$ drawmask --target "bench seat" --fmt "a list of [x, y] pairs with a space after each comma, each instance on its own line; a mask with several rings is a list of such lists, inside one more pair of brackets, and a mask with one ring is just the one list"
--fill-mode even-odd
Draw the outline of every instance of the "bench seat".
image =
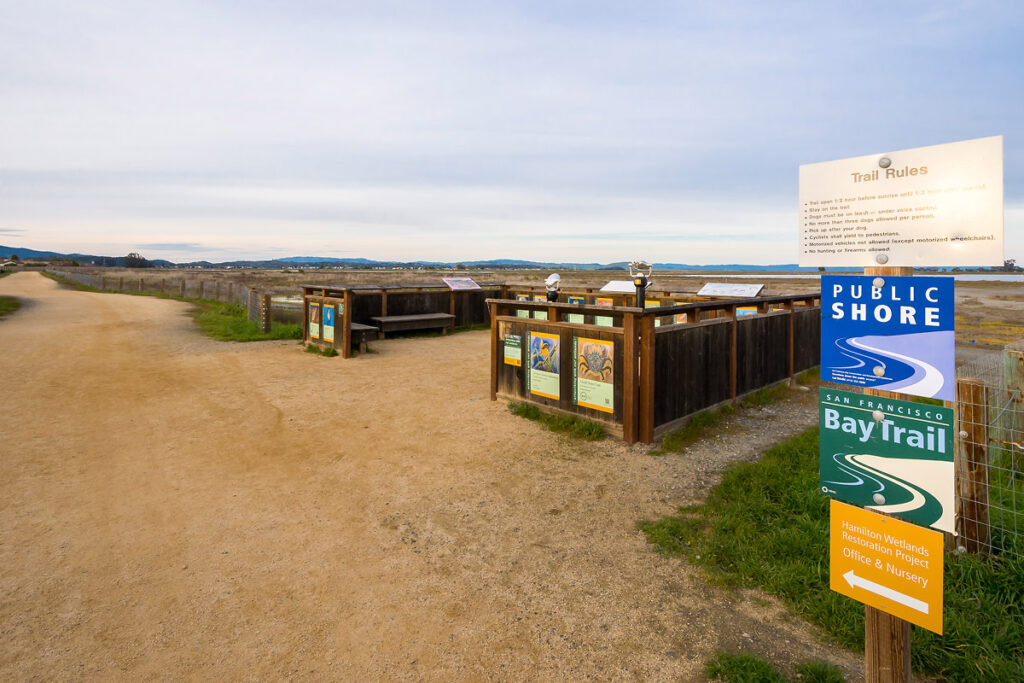
[[445, 313], [428, 313], [424, 314], [389, 316], [376, 316], [371, 318], [378, 326], [383, 336], [392, 332], [410, 331], [442, 328], [445, 332], [454, 326], [455, 316]]

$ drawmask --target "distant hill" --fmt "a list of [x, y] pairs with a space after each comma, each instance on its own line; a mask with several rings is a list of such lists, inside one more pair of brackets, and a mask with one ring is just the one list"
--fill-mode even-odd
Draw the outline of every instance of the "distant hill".
[[[114, 257], [75, 253], [64, 253], [36, 250], [28, 248], [0, 245], [0, 257], [6, 259], [15, 254], [21, 259], [36, 259], [40, 260], [69, 259], [75, 261], [81, 265], [91, 265], [115, 267], [124, 267], [125, 256]], [[169, 261], [161, 259], [147, 259], [155, 267], [169, 267], [176, 265]]]

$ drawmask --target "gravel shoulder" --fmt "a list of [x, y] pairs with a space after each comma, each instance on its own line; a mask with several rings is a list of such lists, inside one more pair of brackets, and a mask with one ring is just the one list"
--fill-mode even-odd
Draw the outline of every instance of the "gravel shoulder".
[[700, 500], [730, 462], [755, 459], [770, 444], [815, 424], [814, 392], [799, 392], [767, 408], [738, 411], [717, 434], [683, 453], [655, 457], [611, 439], [595, 445], [556, 436], [488, 401], [487, 331], [376, 343], [377, 352], [346, 361], [304, 354], [297, 343], [225, 344], [195, 334], [184, 304], [159, 299], [68, 291], [32, 272], [0, 279], [0, 292], [23, 300], [24, 308], [0, 323], [0, 375], [4, 382], [0, 430], [0, 679], [273, 679], [526, 680], [586, 679], [703, 680], [703, 663], [720, 648], [758, 652], [781, 662], [814, 658], [833, 660], [855, 677], [861, 658], [837, 651], [763, 595], [710, 587], [692, 567], [652, 552], [634, 524]]

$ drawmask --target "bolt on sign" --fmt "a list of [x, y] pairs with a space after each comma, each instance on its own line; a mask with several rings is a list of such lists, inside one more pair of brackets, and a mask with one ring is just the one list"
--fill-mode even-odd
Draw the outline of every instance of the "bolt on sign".
[[819, 480], [821, 492], [831, 497], [900, 517], [911, 522], [950, 532], [954, 532], [954, 477], [953, 410], [949, 408], [821, 388], [819, 392]]
[[984, 138], [799, 166], [799, 266], [934, 266], [1003, 265], [1003, 144], [1002, 135]]
[[954, 281], [947, 277], [904, 277], [836, 276], [822, 275], [821, 338], [821, 377], [826, 381], [954, 401], [955, 391], [955, 334]]
[[834, 591], [938, 634], [942, 634], [943, 588], [943, 534], [832, 500], [830, 508], [830, 588]]

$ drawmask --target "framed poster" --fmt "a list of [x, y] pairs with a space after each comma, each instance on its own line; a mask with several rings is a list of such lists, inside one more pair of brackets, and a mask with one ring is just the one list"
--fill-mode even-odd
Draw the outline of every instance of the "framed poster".
[[[548, 314], [546, 310], [533, 310], [533, 318], [535, 319], [548, 320]], [[535, 295], [533, 298], [534, 302], [547, 302], [547, 298], [546, 295]]]
[[527, 374], [527, 385], [530, 393], [556, 400], [560, 399], [560, 337], [556, 334], [529, 332], [529, 345], [530, 362]]
[[325, 303], [323, 306], [323, 339], [324, 341], [333, 343], [335, 336], [335, 305]]
[[520, 335], [506, 334], [504, 337], [504, 364], [520, 367], [522, 363], [522, 338]]
[[321, 304], [318, 302], [314, 302], [310, 301], [308, 305], [309, 335], [310, 338], [320, 340], [320, 324]]
[[[566, 320], [571, 323], [584, 324], [585, 319], [583, 314], [568, 314]], [[578, 305], [583, 305], [585, 302], [585, 298], [578, 296], [569, 296], [567, 299], [568, 303]]]
[[[516, 310], [516, 317], [526, 318], [530, 318], [530, 312], [527, 310]], [[530, 295], [526, 294], [516, 294], [515, 297], [517, 301], [530, 301]]]
[[580, 337], [575, 337], [573, 341], [573, 394], [574, 402], [578, 405], [608, 413], [614, 413], [614, 342]]

